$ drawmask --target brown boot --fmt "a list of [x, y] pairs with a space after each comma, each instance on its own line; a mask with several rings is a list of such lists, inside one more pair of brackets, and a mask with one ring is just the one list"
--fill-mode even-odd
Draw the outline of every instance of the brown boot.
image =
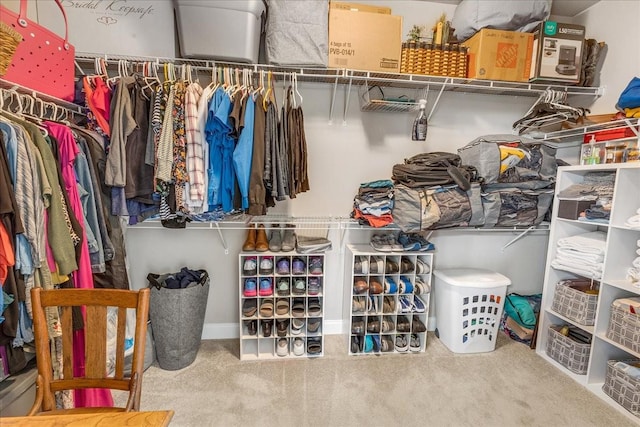
[[269, 250], [269, 243], [264, 225], [265, 224], [259, 224], [257, 230], [256, 235], [255, 246], [255, 250], [259, 252], [264, 252]]
[[251, 251], [255, 251], [256, 249], [256, 229], [255, 224], [250, 224], [246, 239], [243, 245], [243, 246], [242, 250], [246, 252]]

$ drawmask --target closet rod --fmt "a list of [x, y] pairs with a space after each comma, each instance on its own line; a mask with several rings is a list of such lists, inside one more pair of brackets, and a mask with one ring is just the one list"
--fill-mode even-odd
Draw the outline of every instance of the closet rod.
[[68, 111], [69, 113], [74, 114], [86, 115], [86, 108], [77, 104], [60, 99], [34, 90], [12, 82], [0, 78], [0, 89], [8, 91], [14, 90], [19, 94], [33, 97], [42, 101], [55, 104], [55, 105]]

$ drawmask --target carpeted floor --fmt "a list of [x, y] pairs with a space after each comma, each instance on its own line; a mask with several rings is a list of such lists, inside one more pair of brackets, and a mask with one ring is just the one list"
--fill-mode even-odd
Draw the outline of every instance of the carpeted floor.
[[347, 356], [346, 336], [332, 335], [325, 337], [325, 357], [313, 359], [295, 359], [241, 362], [238, 357], [239, 347], [238, 340], [203, 341], [195, 363], [179, 371], [163, 371], [155, 363], [144, 374], [141, 410], [171, 409], [175, 411], [171, 426], [426, 426], [631, 426], [635, 424], [536, 355], [534, 351], [501, 335], [494, 352], [471, 355], [454, 355], [430, 332], [425, 353], [400, 355], [366, 356]]

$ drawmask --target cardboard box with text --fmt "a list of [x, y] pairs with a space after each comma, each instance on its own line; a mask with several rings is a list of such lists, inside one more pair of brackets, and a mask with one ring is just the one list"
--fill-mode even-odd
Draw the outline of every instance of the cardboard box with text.
[[468, 48], [469, 60], [467, 78], [521, 82], [529, 81], [529, 75], [533, 38], [533, 34], [527, 33], [490, 29], [483, 29], [462, 44]]
[[530, 80], [535, 81], [555, 81], [567, 83], [576, 83], [580, 80], [583, 44], [585, 36], [585, 26], [561, 23], [553, 21], [544, 21], [534, 32], [532, 58], [530, 70]]

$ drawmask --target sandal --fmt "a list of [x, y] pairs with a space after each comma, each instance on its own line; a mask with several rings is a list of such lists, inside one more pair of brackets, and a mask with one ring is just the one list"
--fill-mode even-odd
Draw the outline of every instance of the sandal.
[[263, 300], [260, 306], [260, 316], [265, 317], [272, 317], [273, 315], [273, 300]]
[[243, 316], [247, 317], [251, 317], [255, 315], [257, 311], [257, 301], [254, 299], [244, 300], [242, 311], [243, 312]]
[[294, 300], [292, 308], [292, 315], [295, 317], [304, 317], [305, 313], [305, 309], [304, 300], [302, 299], [294, 299]]
[[322, 350], [321, 342], [321, 338], [308, 338], [307, 343], [307, 353], [311, 355], [320, 354]]
[[294, 335], [299, 335], [302, 331], [304, 328], [305, 323], [304, 319], [299, 319], [295, 318], [291, 320], [291, 334]]
[[277, 321], [276, 319], [276, 324], [277, 336], [281, 337], [285, 337], [287, 335], [287, 331], [289, 326], [289, 319], [278, 319]]
[[322, 307], [319, 299], [317, 298], [310, 298], [307, 302], [308, 306], [307, 310], [309, 315], [312, 316], [320, 316], [322, 312]]
[[318, 332], [321, 323], [321, 319], [317, 318], [313, 318], [315, 319], [309, 319], [308, 323], [307, 324], [307, 328], [308, 332], [314, 333]]
[[289, 303], [288, 299], [278, 299], [276, 302], [276, 314], [279, 315], [284, 315], [288, 314], [289, 310]]

